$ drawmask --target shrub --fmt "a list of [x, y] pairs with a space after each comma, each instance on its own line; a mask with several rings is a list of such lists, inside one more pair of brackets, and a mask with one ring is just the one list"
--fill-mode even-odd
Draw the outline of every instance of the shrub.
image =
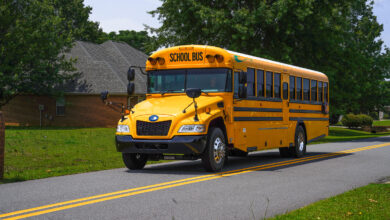
[[370, 112], [369, 115], [371, 117], [375, 120], [379, 120], [379, 116], [378, 112], [374, 111], [372, 112]]
[[343, 125], [348, 127], [349, 128], [355, 128], [365, 126], [371, 126], [373, 122], [373, 121], [372, 117], [363, 114], [357, 115], [352, 114], [348, 114], [343, 117], [342, 121], [341, 121]]
[[343, 125], [349, 128], [354, 128], [359, 127], [361, 123], [360, 124], [360, 120], [358, 116], [353, 114], [347, 114], [346, 116], [345, 114], [341, 121]]
[[367, 115], [361, 114], [357, 116], [359, 117], [361, 122], [361, 126], [367, 126], [371, 127], [373, 123], [373, 118]]

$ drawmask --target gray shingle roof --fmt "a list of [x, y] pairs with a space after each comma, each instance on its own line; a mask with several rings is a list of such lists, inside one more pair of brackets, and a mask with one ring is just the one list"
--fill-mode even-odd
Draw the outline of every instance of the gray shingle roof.
[[[76, 41], [72, 49], [66, 55], [67, 58], [76, 58], [77, 60], [74, 66], [77, 68], [77, 72], [81, 73], [79, 77], [65, 87], [65, 93], [77, 93], [98, 94], [102, 91], [107, 90], [112, 94], [125, 94], [126, 92], [128, 82], [127, 79], [127, 73], [128, 69], [131, 65], [144, 66], [148, 56], [125, 43], [119, 42], [115, 42], [110, 40], [101, 44], [97, 44], [80, 41]], [[136, 69], [135, 84], [135, 94], [146, 94], [146, 76]]]

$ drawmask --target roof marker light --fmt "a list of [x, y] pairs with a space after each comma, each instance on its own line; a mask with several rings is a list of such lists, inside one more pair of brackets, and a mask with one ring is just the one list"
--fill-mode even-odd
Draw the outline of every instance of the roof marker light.
[[216, 60], [220, 63], [223, 62], [224, 58], [222, 55], [216, 54], [215, 56]]
[[164, 65], [165, 63], [165, 59], [161, 57], [157, 57], [156, 60], [158, 61], [159, 65]]
[[210, 55], [206, 55], [207, 60], [208, 58], [209, 63], [214, 63], [215, 61], [215, 56]]
[[157, 59], [155, 59], [151, 57], [149, 57], [148, 60], [152, 65], [155, 65], [157, 63]]

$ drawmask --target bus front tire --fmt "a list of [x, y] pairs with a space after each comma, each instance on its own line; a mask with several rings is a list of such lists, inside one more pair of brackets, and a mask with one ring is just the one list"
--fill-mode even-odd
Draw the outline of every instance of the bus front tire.
[[303, 156], [306, 152], [306, 135], [305, 131], [302, 126], [299, 126], [296, 131], [295, 134], [295, 146], [289, 149], [292, 156], [298, 158]]
[[203, 165], [206, 171], [212, 172], [216, 172], [222, 170], [222, 168], [227, 158], [227, 148], [225, 138], [223, 131], [219, 128], [215, 127], [211, 128], [210, 129], [207, 139], [206, 146], [205, 150], [201, 157]]
[[131, 170], [136, 170], [143, 169], [146, 164], [148, 157], [146, 154], [130, 153], [122, 153], [122, 155], [123, 161], [126, 167]]

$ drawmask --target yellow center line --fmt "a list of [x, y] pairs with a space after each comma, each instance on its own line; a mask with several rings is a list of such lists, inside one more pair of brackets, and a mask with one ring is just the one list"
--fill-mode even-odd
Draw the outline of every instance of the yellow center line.
[[[197, 179], [205, 178], [220, 175], [236, 172], [244, 170], [252, 169], [270, 164], [262, 164], [264, 165], [259, 165], [251, 167], [244, 168], [228, 171], [212, 174], [203, 175], [195, 177], [166, 182], [140, 187], [123, 190], [109, 193], [103, 194], [72, 200], [46, 205], [28, 209], [2, 214], [0, 214], [0, 217], [6, 217], [15, 215], [39, 210], [68, 204], [85, 201], [88, 200], [100, 198], [113, 195], [125, 193], [150, 188], [166, 185]], [[273, 164], [279, 164], [283, 165], [287, 162], [294, 161], [298, 161], [305, 160], [309, 158], [316, 158], [326, 154], [322, 154], [320, 155], [310, 156], [302, 158], [272, 163]], [[331, 153], [329, 154], [333, 154], [335, 153]]]
[[[324, 154], [296, 159], [261, 165], [229, 171], [213, 174], [206, 175], [167, 182], [146, 186], [109, 193], [62, 202], [18, 211], [2, 214], [0, 217], [4, 217], [11, 216], [28, 212], [32, 213], [17, 216], [8, 218], [6, 219], [18, 219], [30, 217], [58, 211], [91, 204], [136, 195], [159, 190], [176, 187], [189, 184], [211, 180], [219, 178], [237, 175], [251, 172], [294, 164], [340, 155], [382, 147], [390, 145], [390, 141], [389, 143], [382, 144], [359, 148]], [[67, 205], [65, 204], [76, 203], [76, 204]], [[50, 207], [61, 206], [61, 207], [52, 208]], [[52, 209], [42, 210], [42, 209], [50, 208]]]

